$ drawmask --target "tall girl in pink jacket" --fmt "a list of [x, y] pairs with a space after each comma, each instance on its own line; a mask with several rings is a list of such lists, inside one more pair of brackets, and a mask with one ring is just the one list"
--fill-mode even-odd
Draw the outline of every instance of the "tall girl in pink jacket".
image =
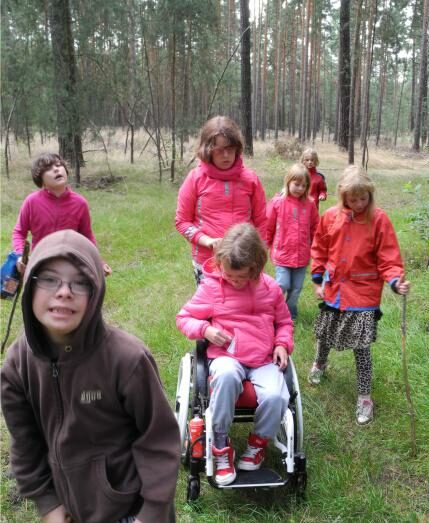
[[188, 175], [179, 190], [175, 222], [176, 228], [192, 245], [192, 254], [195, 276], [198, 284], [202, 275], [202, 264], [211, 257], [227, 229], [234, 224], [244, 222], [252, 223], [259, 231], [264, 241], [266, 233], [266, 207], [265, 192], [259, 179], [255, 173], [244, 166], [242, 156], [244, 141], [239, 128], [233, 120], [224, 116], [217, 116], [206, 122], [201, 131], [197, 153], [199, 164]]
[[243, 389], [242, 380], [249, 379], [255, 387], [258, 403], [255, 415], [254, 431], [249, 437], [246, 450], [238, 462], [238, 468], [246, 470], [258, 470], [264, 459], [267, 444], [276, 434], [289, 401], [289, 395], [282, 371], [286, 368], [289, 354], [293, 351], [293, 325], [280, 288], [270, 276], [262, 272], [267, 260], [265, 246], [257, 231], [252, 225], [243, 223], [234, 226], [227, 232], [216, 251], [215, 258], [204, 263], [204, 277], [194, 296], [177, 315], [177, 327], [190, 339], [206, 338], [209, 342], [208, 353], [212, 390], [210, 405], [213, 417], [214, 439], [213, 453], [216, 467], [215, 479], [218, 484], [225, 485], [232, 483], [236, 476], [234, 464], [234, 453], [228, 432], [233, 419], [235, 402]]
[[280, 195], [276, 195], [271, 201], [268, 207], [267, 242], [270, 248], [271, 258], [276, 270], [276, 280], [283, 292], [287, 296], [286, 301], [293, 319], [297, 317], [298, 312], [297, 305], [304, 281], [307, 265], [309, 264], [311, 243], [319, 220], [318, 212], [314, 202], [309, 198], [310, 178], [307, 170], [302, 164], [294, 164], [287, 173], [284, 184], [284, 189]]

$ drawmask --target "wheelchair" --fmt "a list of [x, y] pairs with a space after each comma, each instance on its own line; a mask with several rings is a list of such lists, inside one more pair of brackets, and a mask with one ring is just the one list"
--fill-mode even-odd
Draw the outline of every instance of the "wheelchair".
[[[209, 404], [210, 394], [208, 378], [208, 363], [206, 352], [208, 344], [207, 340], [198, 340], [195, 349], [187, 354], [181, 359], [176, 390], [175, 415], [180, 429], [181, 447], [181, 462], [189, 472], [187, 487], [187, 502], [196, 501], [200, 494], [200, 474], [205, 472], [209, 484], [215, 488], [222, 489], [250, 488], [255, 489], [269, 489], [287, 486], [293, 492], [303, 496], [307, 482], [306, 459], [303, 449], [303, 421], [300, 389], [294, 365], [291, 356], [284, 374], [290, 396], [289, 405], [281, 421], [279, 432], [273, 440], [273, 444], [280, 452], [280, 473], [274, 470], [262, 467], [258, 470], [250, 471], [237, 470], [237, 477], [233, 483], [226, 485], [218, 485], [214, 479], [214, 463], [212, 451], [214, 434]], [[243, 390], [236, 403], [233, 422], [252, 422], [257, 403], [254, 388], [250, 381], [246, 380], [243, 383]], [[200, 437], [192, 442], [189, 422], [196, 415], [204, 420], [204, 428]], [[196, 444], [203, 447], [203, 452], [194, 453], [193, 449]]]

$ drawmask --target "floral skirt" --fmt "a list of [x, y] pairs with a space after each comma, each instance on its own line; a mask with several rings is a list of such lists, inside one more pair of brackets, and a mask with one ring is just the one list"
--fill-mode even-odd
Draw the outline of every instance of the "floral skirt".
[[334, 348], [338, 350], [352, 349], [353, 350], [368, 346], [376, 340], [377, 332], [377, 323], [382, 314], [380, 310], [354, 311], [341, 311], [321, 304], [321, 310], [315, 321], [314, 329], [317, 340], [326, 347]]

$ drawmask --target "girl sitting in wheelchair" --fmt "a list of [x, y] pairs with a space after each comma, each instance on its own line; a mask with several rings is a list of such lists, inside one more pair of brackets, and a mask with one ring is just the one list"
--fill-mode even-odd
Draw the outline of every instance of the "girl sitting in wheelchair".
[[234, 451], [228, 433], [233, 420], [235, 404], [243, 389], [242, 380], [249, 379], [254, 386], [258, 403], [255, 414], [253, 432], [249, 436], [246, 449], [236, 465], [242, 470], [256, 470], [260, 468], [265, 456], [265, 450], [270, 439], [274, 438], [278, 431], [282, 417], [288, 407], [289, 393], [283, 375], [288, 363], [288, 356], [293, 352], [293, 324], [281, 290], [273, 278], [263, 272], [267, 259], [266, 248], [256, 229], [251, 224], [241, 223], [229, 229], [219, 245], [214, 258], [207, 260], [203, 267], [204, 278], [193, 297], [178, 313], [176, 323], [181, 332], [191, 340], [205, 338], [209, 341], [207, 352], [211, 379], [210, 409], [212, 413], [214, 434], [213, 453], [216, 467], [215, 480], [219, 485], [228, 485], [235, 480]]

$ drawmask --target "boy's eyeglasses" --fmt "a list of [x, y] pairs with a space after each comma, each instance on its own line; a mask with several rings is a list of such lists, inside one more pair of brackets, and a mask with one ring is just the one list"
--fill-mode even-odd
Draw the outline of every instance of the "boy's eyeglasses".
[[63, 284], [67, 284], [70, 290], [73, 294], [82, 295], [88, 295], [92, 292], [92, 287], [90, 283], [86, 281], [82, 280], [73, 281], [69, 282], [65, 281], [60, 278], [52, 276], [33, 276], [31, 280], [34, 280], [37, 287], [42, 289], [56, 292], [61, 288]]

